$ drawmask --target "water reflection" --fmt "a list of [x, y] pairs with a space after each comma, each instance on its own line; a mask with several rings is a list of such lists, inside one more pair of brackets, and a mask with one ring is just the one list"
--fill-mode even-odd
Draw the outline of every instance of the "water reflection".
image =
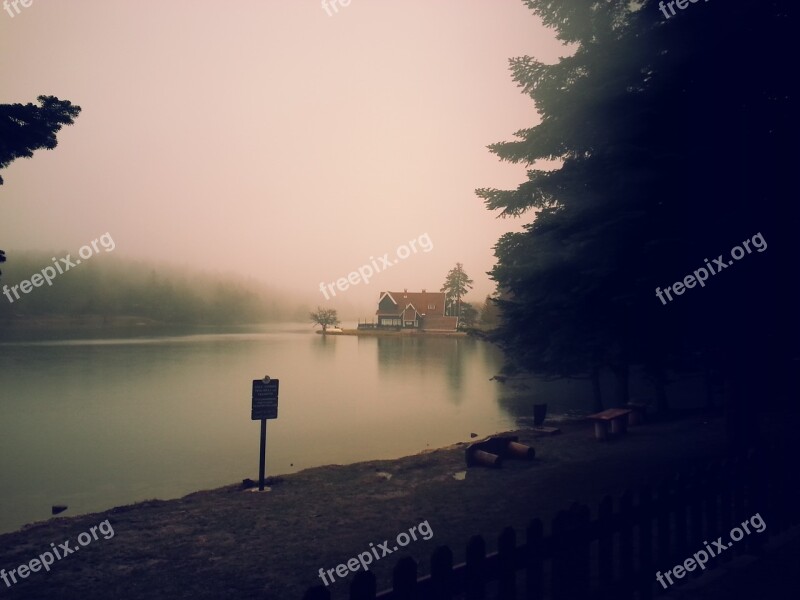
[[316, 465], [398, 457], [462, 441], [474, 430], [486, 435], [512, 427], [515, 421], [498, 405], [499, 386], [488, 379], [499, 369], [498, 350], [472, 339], [435, 338], [415, 339], [316, 335], [305, 326], [290, 330], [278, 328], [234, 334], [204, 334], [179, 337], [0, 343], [0, 482], [0, 531], [7, 531], [28, 522], [49, 517], [50, 506], [58, 501], [69, 505], [72, 515], [154, 497], [167, 498], [256, 476], [259, 424], [250, 420], [251, 380], [266, 375], [282, 379], [278, 418], [268, 424], [267, 475], [279, 475]]
[[[448, 387], [448, 400], [457, 406], [461, 403], [465, 395], [473, 392], [468, 388], [475, 385], [474, 377], [468, 371], [471, 364], [476, 361], [482, 364], [481, 374], [500, 367], [500, 353], [496, 349], [471, 338], [437, 337], [426, 337], [414, 335], [394, 337], [381, 337], [371, 338], [376, 341], [379, 372], [387, 377], [402, 371], [406, 375], [412, 374], [423, 379], [427, 373], [446, 374], [445, 380]], [[481, 384], [480, 388], [488, 389], [493, 386]]]

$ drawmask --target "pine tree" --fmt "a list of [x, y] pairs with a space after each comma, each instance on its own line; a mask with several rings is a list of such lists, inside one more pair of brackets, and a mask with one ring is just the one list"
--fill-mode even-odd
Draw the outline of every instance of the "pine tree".
[[[57, 145], [56, 135], [63, 125], [71, 125], [82, 109], [66, 101], [62, 101], [55, 97], [41, 95], [37, 99], [41, 106], [37, 106], [31, 103], [25, 104], [0, 104], [0, 169], [5, 168], [18, 157], [31, 158], [36, 149], [54, 149]], [[7, 261], [5, 253], [0, 249], [0, 263]], [[0, 176], [0, 186], [4, 183], [2, 176]]]
[[459, 316], [461, 312], [461, 298], [472, 288], [473, 280], [469, 278], [463, 269], [463, 263], [457, 263], [455, 267], [448, 272], [445, 282], [440, 290], [446, 294], [446, 300], [447, 314]]
[[[769, 347], [772, 360], [787, 360], [797, 321], [790, 305], [798, 300], [797, 285], [780, 293], [775, 282], [797, 271], [797, 207], [783, 198], [798, 187], [792, 179], [792, 83], [790, 1], [734, 0], [720, 6], [697, 2], [677, 18], [666, 20], [653, 1], [526, 0], [526, 4], [566, 42], [574, 44], [576, 52], [551, 65], [527, 56], [510, 60], [513, 79], [535, 102], [542, 122], [516, 133], [516, 140], [489, 146], [501, 160], [532, 165], [527, 180], [515, 190], [478, 189], [488, 208], [510, 218], [536, 212], [522, 232], [505, 234], [494, 248], [498, 261], [491, 274], [501, 292], [501, 323], [492, 336], [505, 349], [508, 371], [525, 370], [549, 376], [590, 376], [605, 366], [618, 377], [617, 402], [626, 402], [629, 367], [641, 364], [663, 390], [666, 370], [698, 363], [724, 363], [732, 376], [751, 363], [766, 362], [753, 348], [766, 345], [767, 336], [777, 336]], [[662, 306], [653, 291], [679, 280], [708, 258], [724, 252], [760, 230], [783, 248], [755, 266], [740, 266], [703, 289], [690, 290], [668, 306]], [[562, 166], [552, 171], [535, 167], [540, 159], [559, 159]]]

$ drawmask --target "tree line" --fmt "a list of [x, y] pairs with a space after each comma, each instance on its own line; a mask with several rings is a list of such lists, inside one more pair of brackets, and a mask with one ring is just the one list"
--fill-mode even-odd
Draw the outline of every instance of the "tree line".
[[[297, 319], [300, 309], [287, 297], [237, 279], [214, 276], [107, 256], [82, 263], [79, 267], [56, 279], [51, 286], [41, 285], [12, 303], [0, 295], [0, 321], [22, 321], [36, 317], [66, 317], [99, 316], [108, 318], [133, 316], [171, 324], [204, 324], [223, 325]], [[29, 277], [51, 263], [51, 254], [40, 252], [15, 253], [4, 275], [4, 283], [14, 283]]]

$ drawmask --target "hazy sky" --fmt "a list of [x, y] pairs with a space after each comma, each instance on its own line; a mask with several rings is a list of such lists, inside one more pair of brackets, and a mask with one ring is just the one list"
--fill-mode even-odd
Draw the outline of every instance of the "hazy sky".
[[318, 284], [335, 280], [384, 254], [427, 233], [434, 249], [419, 251], [328, 302], [363, 305], [367, 315], [381, 289], [438, 289], [456, 261], [475, 279], [475, 302], [494, 288], [486, 273], [494, 263], [492, 247], [503, 232], [518, 228], [521, 222], [496, 218], [473, 193], [476, 187], [513, 188], [525, 178], [525, 166], [502, 164], [485, 149], [487, 144], [512, 138], [512, 132], [538, 122], [534, 106], [510, 79], [507, 58], [528, 54], [550, 63], [567, 52], [519, 0], [355, 0], [329, 17], [319, 0], [164, 1], [36, 0], [13, 17], [0, 10], [0, 103], [33, 102], [38, 94], [56, 95], [84, 109], [74, 125], [61, 130], [58, 149], [16, 162], [2, 173], [6, 184], [0, 187], [0, 246], [12, 257], [16, 249], [72, 251], [108, 231], [114, 239], [116, 255], [233, 272], [303, 294], [309, 302], [325, 304]]

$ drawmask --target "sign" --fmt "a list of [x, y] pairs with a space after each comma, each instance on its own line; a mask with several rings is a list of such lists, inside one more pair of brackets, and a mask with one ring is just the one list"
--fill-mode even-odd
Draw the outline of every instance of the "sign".
[[268, 380], [261, 379], [252, 381], [252, 399], [251, 420], [272, 419], [277, 418], [279, 379], [270, 379]]
[[262, 379], [252, 381], [252, 397], [251, 420], [261, 420], [260, 449], [259, 474], [259, 491], [265, 491], [265, 475], [266, 425], [267, 419], [277, 419], [278, 396], [279, 380], [266, 376]]

